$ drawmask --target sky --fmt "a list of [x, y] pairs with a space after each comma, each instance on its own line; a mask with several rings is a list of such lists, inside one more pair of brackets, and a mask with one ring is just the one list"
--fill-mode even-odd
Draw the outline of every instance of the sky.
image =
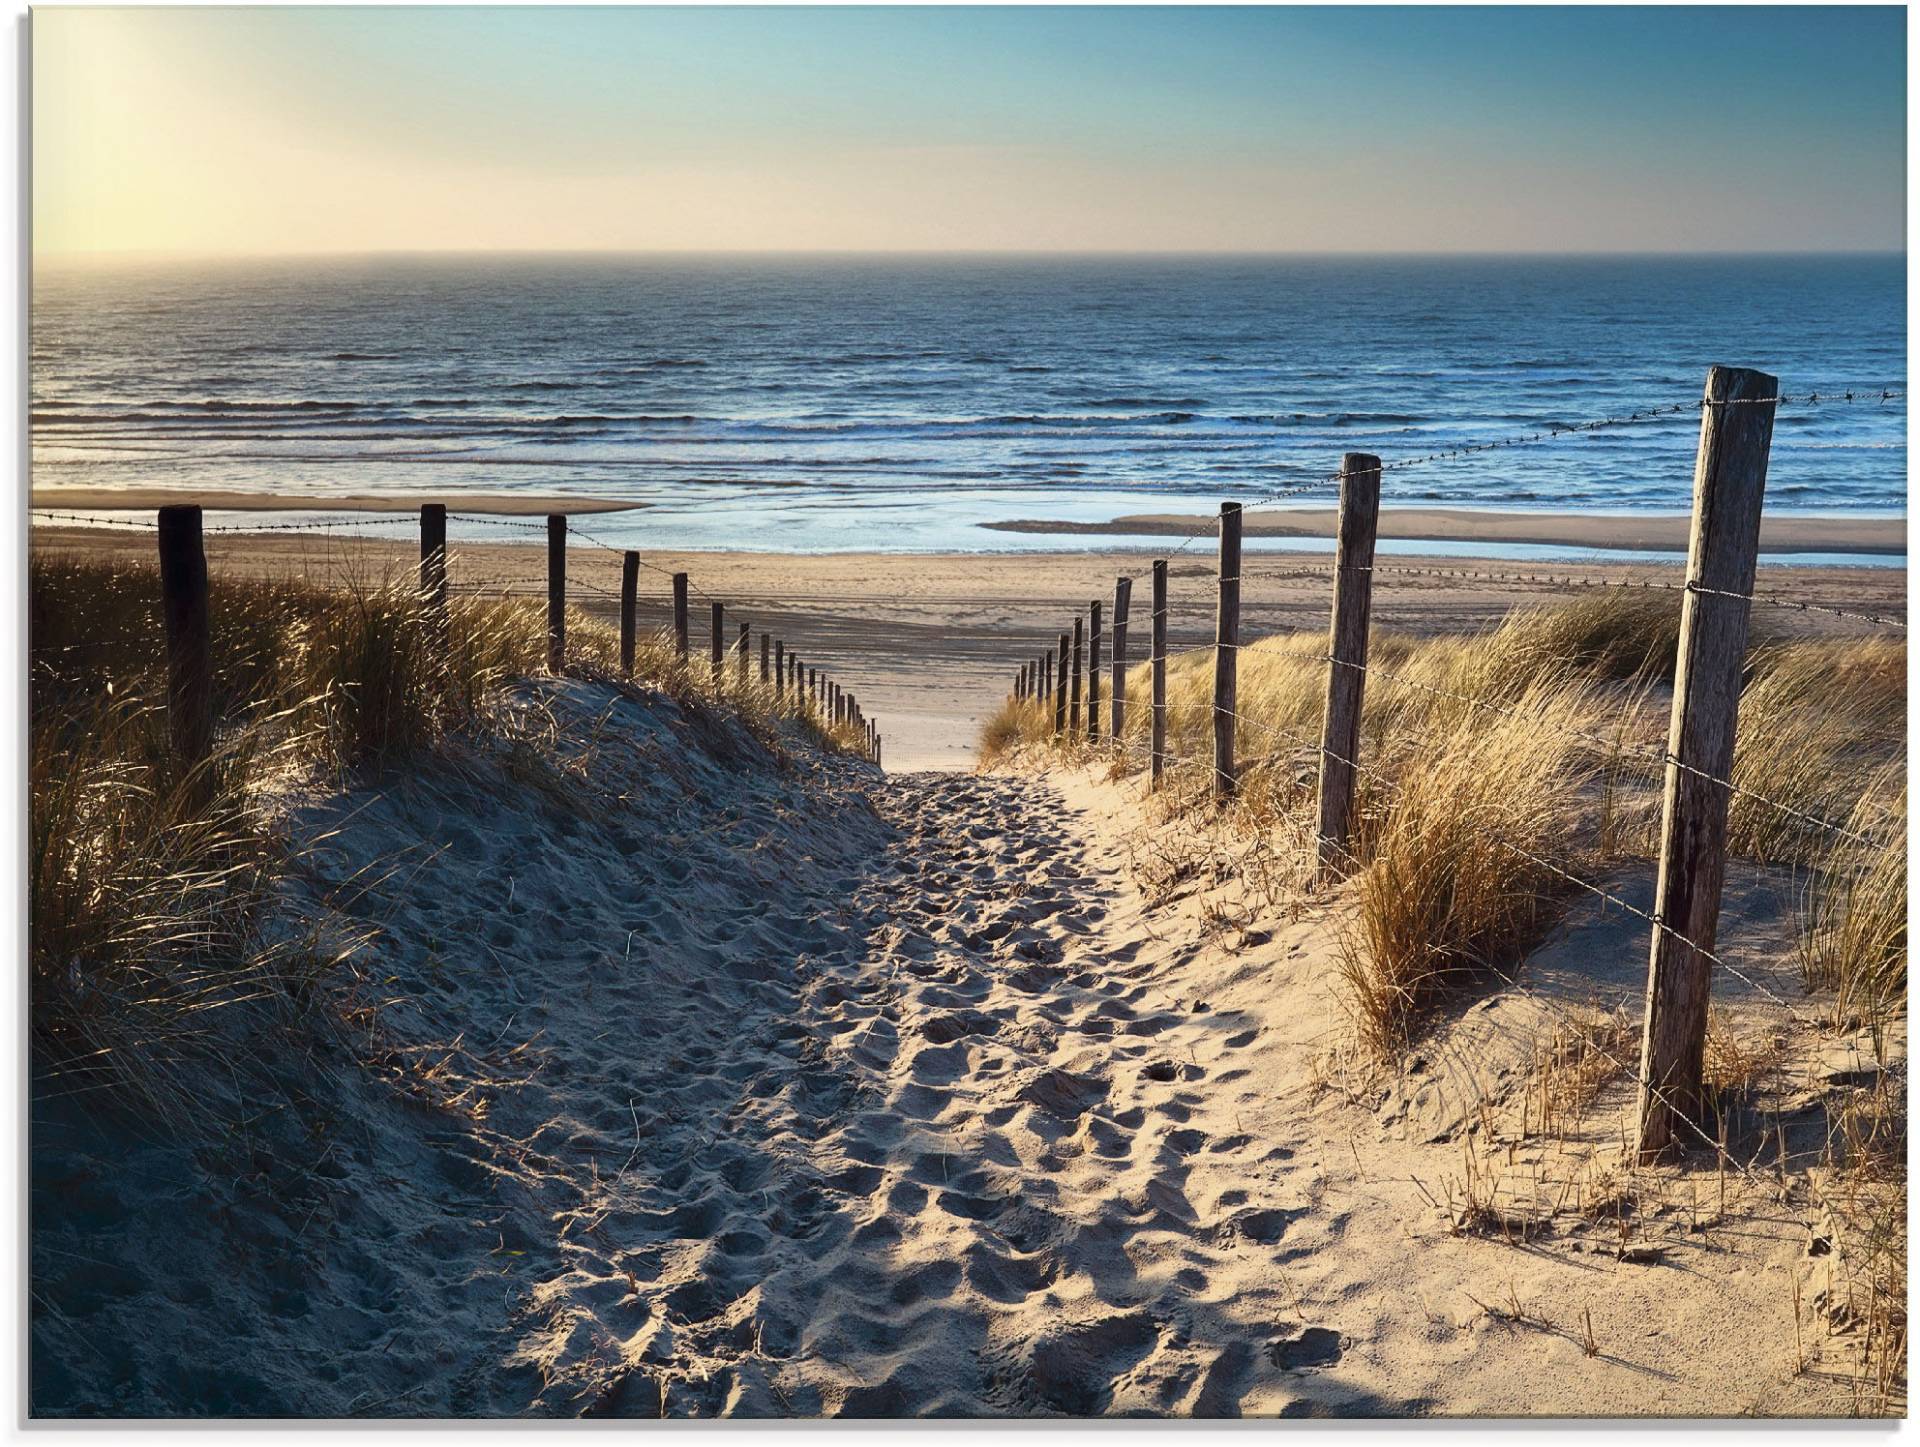
[[31, 21], [35, 255], [510, 250], [1447, 252], [1899, 250], [1905, 246], [1905, 12], [1896, 7], [1572, 8], [98, 8], [35, 7]]

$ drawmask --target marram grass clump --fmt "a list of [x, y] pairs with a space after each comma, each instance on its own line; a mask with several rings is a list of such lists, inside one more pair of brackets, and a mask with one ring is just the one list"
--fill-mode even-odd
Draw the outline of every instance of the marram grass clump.
[[[480, 735], [513, 725], [497, 704], [510, 678], [544, 671], [547, 627], [542, 600], [454, 596], [444, 625], [424, 614], [409, 579], [349, 577], [335, 588], [296, 578], [212, 578], [209, 597], [217, 747], [200, 769], [184, 774], [168, 748], [165, 660], [156, 569], [63, 558], [30, 562], [29, 967], [34, 1065], [40, 1090], [142, 1100], [158, 1118], [189, 1119], [210, 1052], [234, 1048], [225, 1018], [240, 1003], [306, 1011], [316, 983], [350, 947], [267, 929], [268, 904], [296, 862], [274, 806], [285, 780], [382, 772], [466, 733]], [[831, 750], [857, 754], [865, 745], [857, 726], [826, 726], [814, 710], [729, 666], [716, 681], [704, 659], [680, 661], [665, 638], [640, 639], [632, 682], [668, 693], [703, 734], [725, 743], [731, 717], [777, 754], [783, 729], [796, 728]], [[577, 609], [568, 613], [569, 674], [620, 684], [617, 634]]]

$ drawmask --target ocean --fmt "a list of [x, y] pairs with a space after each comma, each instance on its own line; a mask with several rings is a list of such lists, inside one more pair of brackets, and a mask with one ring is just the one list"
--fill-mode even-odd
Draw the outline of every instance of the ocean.
[[[638, 500], [650, 508], [592, 519], [594, 534], [618, 545], [684, 548], [994, 550], [1151, 544], [1151, 538], [1019, 534], [981, 526], [1010, 518], [1090, 522], [1146, 512], [1202, 512], [1323, 479], [1349, 449], [1395, 458], [1697, 398], [1711, 362], [1774, 371], [1789, 392], [1906, 387], [1904, 257], [1587, 258], [520, 257], [281, 260], [37, 268], [33, 291], [31, 425], [35, 485], [259, 490], [313, 497], [386, 491], [446, 497], [513, 490]], [[1681, 414], [1393, 471], [1384, 503], [1622, 513], [1687, 510], [1698, 418]], [[1905, 400], [1789, 406], [1778, 415], [1768, 486], [1769, 513], [1905, 513]], [[1577, 556], [1578, 548], [1514, 548], [1519, 556]]]

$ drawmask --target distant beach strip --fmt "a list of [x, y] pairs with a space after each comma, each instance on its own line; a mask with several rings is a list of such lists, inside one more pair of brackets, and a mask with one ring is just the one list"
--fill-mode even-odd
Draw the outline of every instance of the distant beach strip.
[[[1379, 526], [1380, 538], [1406, 542], [1469, 543], [1633, 551], [1687, 551], [1691, 518], [1685, 514], [1629, 515], [1382, 507]], [[1760, 542], [1762, 553], [1814, 553], [1904, 556], [1907, 551], [1907, 522], [1901, 517], [1820, 516], [1777, 516], [1763, 519]], [[1117, 517], [1105, 522], [1017, 519], [980, 524], [993, 530], [1023, 534], [1161, 536], [1181, 538], [1212, 534], [1217, 524], [1211, 515], [1140, 514]], [[1243, 532], [1250, 538], [1332, 539], [1338, 514], [1332, 508], [1302, 508], [1246, 513]]]

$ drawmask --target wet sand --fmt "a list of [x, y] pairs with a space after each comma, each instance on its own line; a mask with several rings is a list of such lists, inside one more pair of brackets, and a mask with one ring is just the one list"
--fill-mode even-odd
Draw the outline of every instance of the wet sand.
[[32, 489], [31, 507], [70, 510], [148, 512], [173, 502], [191, 500], [210, 510], [415, 513], [428, 502], [447, 502], [453, 511], [501, 516], [585, 515], [634, 510], [650, 506], [642, 501], [519, 493], [410, 494], [402, 493], [327, 495], [241, 491], [197, 490], [187, 499], [176, 489], [157, 487], [124, 489], [110, 488], [53, 487]]
[[[1639, 514], [1628, 516], [1586, 513], [1506, 512], [1440, 508], [1382, 507], [1379, 537], [1407, 541], [1521, 544], [1641, 551], [1686, 550], [1692, 521], [1689, 514]], [[1902, 556], [1907, 552], [1905, 518], [1775, 517], [1763, 519], [1760, 547], [1763, 553], [1849, 553]], [[1177, 538], [1211, 535], [1216, 527], [1214, 515], [1158, 514], [1126, 515], [1103, 523], [1020, 519], [986, 524], [996, 530], [1030, 534], [1163, 536]], [[1330, 507], [1266, 508], [1244, 514], [1243, 534], [1250, 537], [1332, 539], [1338, 514]]]

